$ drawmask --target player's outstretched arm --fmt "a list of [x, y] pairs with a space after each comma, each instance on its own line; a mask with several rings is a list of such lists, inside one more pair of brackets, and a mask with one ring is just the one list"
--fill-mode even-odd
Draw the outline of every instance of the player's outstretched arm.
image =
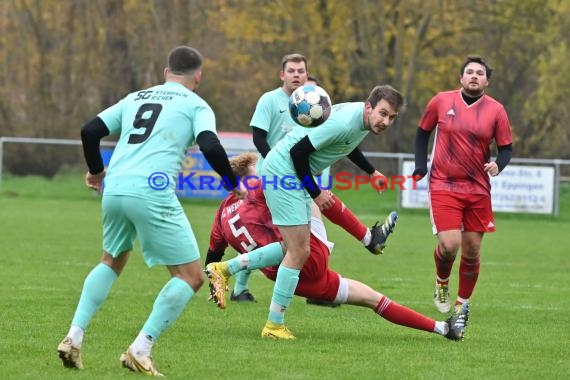
[[361, 151], [357, 148], [356, 148], [346, 156], [348, 157], [354, 164], [369, 175], [372, 175], [376, 170], [373, 165], [369, 162]]
[[[203, 131], [197, 136], [196, 141], [205, 158], [214, 170], [218, 174], [222, 177], [222, 185], [227, 188], [227, 190], [232, 191], [238, 188], [238, 181], [230, 166], [226, 152], [215, 133], [211, 131]], [[235, 194], [240, 195], [241, 191]]]

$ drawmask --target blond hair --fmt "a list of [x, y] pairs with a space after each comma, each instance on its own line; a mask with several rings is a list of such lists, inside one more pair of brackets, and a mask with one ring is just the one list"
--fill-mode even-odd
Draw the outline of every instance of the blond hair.
[[234, 174], [237, 176], [244, 177], [249, 174], [249, 166], [256, 164], [258, 157], [257, 153], [250, 152], [246, 152], [238, 155], [234, 156], [229, 159], [230, 165]]

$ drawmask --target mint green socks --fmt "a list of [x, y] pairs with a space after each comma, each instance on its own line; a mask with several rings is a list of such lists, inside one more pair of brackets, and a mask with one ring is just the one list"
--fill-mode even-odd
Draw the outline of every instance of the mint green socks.
[[251, 274], [251, 270], [241, 270], [235, 274], [235, 282], [234, 289], [233, 291], [235, 295], [239, 295], [240, 294], [246, 290], [248, 290], [248, 284], [249, 278]]
[[299, 279], [300, 270], [285, 267], [281, 265], [278, 270], [268, 317], [269, 321], [279, 324], [284, 324], [284, 314], [286, 309], [290, 304]]
[[105, 264], [100, 263], [91, 271], [85, 279], [79, 302], [71, 324], [85, 330], [88, 324], [101, 305], [107, 297], [113, 284], [118, 277], [116, 273], [111, 268]]
[[184, 281], [176, 277], [172, 277], [161, 290], [154, 303], [152, 311], [143, 327], [141, 331], [151, 336], [154, 341], [159, 337], [161, 333], [169, 327], [179, 316], [186, 305], [195, 293], [193, 289]]
[[254, 250], [250, 252], [236, 256], [235, 258], [226, 261], [230, 275], [233, 275], [241, 271], [258, 269], [272, 266], [280, 264], [284, 256], [284, 254], [280, 243], [276, 242]]

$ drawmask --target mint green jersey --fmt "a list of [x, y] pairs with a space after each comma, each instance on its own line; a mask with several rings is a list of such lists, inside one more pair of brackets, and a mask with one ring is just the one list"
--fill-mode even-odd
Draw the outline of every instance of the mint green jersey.
[[281, 175], [287, 175], [296, 174], [290, 154], [290, 149], [306, 135], [317, 150], [309, 155], [309, 161], [312, 175], [320, 173], [334, 163], [354, 150], [370, 132], [364, 128], [363, 114], [364, 110], [364, 102], [355, 102], [353, 103], [341, 103], [333, 105], [331, 114], [325, 123], [318, 127], [310, 129], [301, 127], [296, 128], [275, 146], [266, 157], [265, 166], [270, 173]]
[[289, 108], [289, 97], [281, 87], [265, 93], [259, 99], [249, 126], [258, 128], [267, 131], [267, 141], [271, 149], [289, 133], [298, 126], [293, 120], [290, 115]]
[[[187, 147], [195, 143], [196, 137], [203, 131], [211, 131], [216, 133], [215, 116], [210, 106], [200, 97], [179, 83], [167, 82], [163, 84], [129, 94], [119, 102], [103, 111], [98, 115], [112, 134], [120, 133], [120, 137], [111, 158], [105, 179], [105, 194], [116, 195], [131, 195], [143, 197], [163, 197], [165, 192], [174, 194], [178, 173], [185, 158]], [[164, 173], [166, 177], [161, 181], [169, 181], [165, 190], [154, 190], [149, 183], [149, 178], [156, 173]]]

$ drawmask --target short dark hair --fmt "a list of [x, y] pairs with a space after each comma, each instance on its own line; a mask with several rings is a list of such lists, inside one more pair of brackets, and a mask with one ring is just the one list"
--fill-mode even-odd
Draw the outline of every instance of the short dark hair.
[[318, 86], [322, 86], [321, 85], [319, 81], [315, 76], [309, 75], [308, 74], [307, 81], [311, 81], [316, 83], [315, 84]]
[[298, 63], [300, 62], [304, 62], [305, 66], [306, 69], [307, 67], [307, 60], [305, 56], [301, 54], [297, 53], [291, 53], [293, 54], [288, 54], [283, 57], [281, 62], [282, 70], [286, 69], [285, 68], [286, 63], [290, 62], [294, 62]]
[[383, 99], [387, 101], [396, 111], [396, 112], [400, 112], [404, 107], [404, 99], [402, 95], [395, 89], [389, 85], [378, 85], [373, 88], [368, 97], [366, 101], [374, 108], [377, 106], [378, 102]]
[[191, 74], [202, 66], [203, 57], [198, 50], [188, 46], [178, 46], [171, 50], [168, 56], [168, 67], [173, 74], [180, 75], [186, 75]]
[[490, 79], [493, 71], [493, 69], [482, 57], [478, 56], [468, 56], [463, 64], [461, 68], [460, 75], [461, 76], [463, 76], [466, 66], [470, 63], [476, 63], [480, 64], [485, 67], [485, 71], [486, 73], [487, 79]]

